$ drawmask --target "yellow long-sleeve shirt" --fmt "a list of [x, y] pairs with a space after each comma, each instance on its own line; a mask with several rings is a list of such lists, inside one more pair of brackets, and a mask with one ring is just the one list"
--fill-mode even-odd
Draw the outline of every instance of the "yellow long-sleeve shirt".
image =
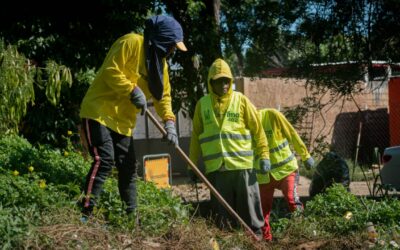
[[[136, 123], [136, 116], [139, 111], [130, 101], [130, 93], [138, 85], [145, 95], [147, 100], [153, 98], [148, 87], [148, 73], [145, 66], [144, 41], [143, 36], [132, 33], [120, 37], [111, 47], [101, 67], [97, 73], [96, 77], [87, 92], [81, 104], [80, 117], [85, 118], [93, 119], [106, 126], [118, 133], [128, 136], [130, 136]], [[164, 84], [163, 97], [159, 102], [153, 97], [154, 106], [158, 115], [164, 120], [175, 120], [171, 105], [171, 89], [169, 79], [167, 63], [164, 63], [163, 73], [164, 79]]]

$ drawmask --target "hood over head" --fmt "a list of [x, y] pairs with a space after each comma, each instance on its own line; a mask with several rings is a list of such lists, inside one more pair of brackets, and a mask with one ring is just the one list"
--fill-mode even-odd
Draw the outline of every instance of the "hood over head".
[[227, 95], [232, 93], [233, 75], [232, 76], [231, 70], [229, 66], [224, 60], [219, 58], [220, 59], [216, 59], [210, 67], [208, 74], [207, 82], [208, 86], [209, 93], [215, 94], [212, 89], [211, 84], [211, 80], [215, 80], [222, 77], [228, 78], [230, 79], [230, 83], [229, 88]]
[[146, 60], [146, 66], [149, 76], [149, 89], [155, 99], [161, 100], [163, 95], [163, 88], [164, 84], [163, 79], [163, 71], [165, 60], [163, 60], [168, 54], [168, 53], [174, 46], [183, 51], [188, 51], [183, 41], [183, 31], [181, 26], [173, 17], [157, 15], [150, 18], [145, 21], [144, 37], [144, 41]]

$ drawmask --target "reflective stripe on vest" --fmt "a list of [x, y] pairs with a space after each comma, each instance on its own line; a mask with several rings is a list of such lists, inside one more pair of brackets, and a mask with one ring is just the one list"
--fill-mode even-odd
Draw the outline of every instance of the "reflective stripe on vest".
[[240, 109], [242, 94], [234, 91], [231, 98], [228, 108], [222, 120], [222, 124], [220, 125], [214, 113], [211, 98], [208, 94], [200, 99], [201, 105], [201, 115], [204, 127], [203, 132], [199, 137], [199, 141], [205, 166], [206, 173], [209, 173], [218, 170], [223, 164], [226, 170], [249, 169], [253, 167], [253, 161], [252, 138], [249, 130], [245, 126], [241, 118]]
[[[267, 138], [270, 149], [269, 151], [270, 153], [271, 169], [270, 173], [277, 180], [283, 179], [289, 173], [296, 169], [297, 169], [297, 161], [295, 156], [292, 152], [290, 148], [289, 143], [287, 139], [277, 140], [275, 133], [277, 132], [271, 125], [268, 111], [262, 113], [261, 121]], [[258, 183], [262, 184], [269, 183], [269, 175], [257, 174]]]

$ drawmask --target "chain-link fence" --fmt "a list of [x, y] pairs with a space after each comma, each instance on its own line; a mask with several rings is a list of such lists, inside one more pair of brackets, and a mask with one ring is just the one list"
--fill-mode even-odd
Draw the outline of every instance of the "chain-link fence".
[[385, 148], [389, 145], [389, 132], [388, 128], [389, 124], [389, 117], [386, 107], [374, 110], [366, 110], [358, 112], [342, 113], [337, 116], [332, 136], [332, 148], [343, 157], [347, 159], [353, 159], [361, 164], [371, 164], [375, 158], [374, 153], [376, 147], [382, 153]]
[[394, 145], [400, 145], [400, 97], [392, 98], [392, 90], [396, 95], [400, 95], [400, 78], [395, 91], [393, 87], [389, 92], [388, 82], [379, 81], [371, 82], [362, 93], [352, 96], [354, 98], [342, 98], [322, 106], [322, 109], [309, 112], [303, 120], [297, 127], [300, 133], [314, 153], [322, 153], [332, 149], [342, 157], [362, 165], [366, 164], [369, 165], [377, 163], [376, 152], [379, 152], [381, 156], [385, 148]]

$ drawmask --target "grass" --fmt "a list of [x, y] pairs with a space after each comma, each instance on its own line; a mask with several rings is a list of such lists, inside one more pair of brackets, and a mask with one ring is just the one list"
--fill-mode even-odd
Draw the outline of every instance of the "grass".
[[236, 231], [223, 231], [217, 228], [208, 220], [204, 218], [193, 216], [189, 224], [171, 228], [165, 235], [155, 236], [149, 236], [138, 228], [134, 231], [125, 231], [120, 228], [108, 227], [106, 221], [96, 217], [86, 225], [79, 222], [79, 213], [73, 209], [59, 209], [43, 215], [43, 224], [35, 228], [32, 232], [18, 247], [25, 249], [128, 249], [192, 249], [196, 250], [205, 249], [216, 249], [215, 244], [221, 249], [293, 249], [293, 246], [300, 246], [304, 249], [316, 248], [321, 249], [356, 249], [361, 247], [364, 235], [358, 234], [332, 238], [325, 235], [313, 235], [311, 231], [304, 230], [304, 223], [303, 218], [293, 219], [282, 233], [276, 234], [274, 242], [257, 242], [253, 240], [240, 230]]

